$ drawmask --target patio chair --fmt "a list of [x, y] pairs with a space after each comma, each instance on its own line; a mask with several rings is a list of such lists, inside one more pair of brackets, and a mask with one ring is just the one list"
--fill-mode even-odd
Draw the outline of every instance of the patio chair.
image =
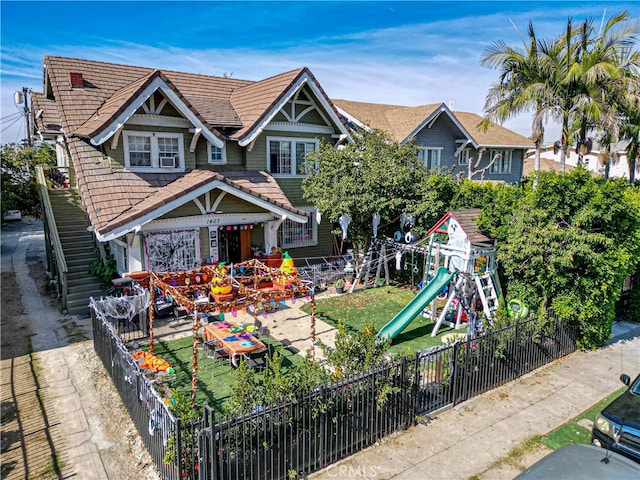
[[267, 362], [268, 349], [266, 348], [260, 350], [243, 354], [246, 364], [249, 368], [262, 369], [266, 368]]
[[207, 347], [207, 356], [212, 362], [212, 376], [216, 375], [215, 374], [215, 369], [217, 361], [220, 360], [224, 361], [225, 360], [230, 361], [229, 352], [221, 346], [215, 341], [210, 341], [205, 344]]

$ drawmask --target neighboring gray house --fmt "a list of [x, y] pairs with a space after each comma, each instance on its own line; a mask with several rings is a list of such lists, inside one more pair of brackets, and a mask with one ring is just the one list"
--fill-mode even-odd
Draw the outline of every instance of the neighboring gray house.
[[[392, 140], [402, 143], [414, 140], [414, 144], [420, 148], [419, 154], [430, 168], [441, 167], [448, 168], [455, 167], [454, 174], [466, 178], [481, 179], [511, 183], [520, 182], [523, 174], [523, 162], [527, 149], [534, 147], [533, 141], [506, 128], [493, 124], [484, 132], [477, 128], [483, 117], [469, 112], [453, 112], [443, 103], [411, 107], [368, 103], [343, 100], [331, 100], [352, 128], [372, 128], [380, 130], [388, 134]], [[497, 158], [493, 164], [482, 173], [480, 172], [493, 158]], [[476, 165], [481, 150], [483, 152], [480, 163]], [[470, 166], [473, 174], [468, 175]]]

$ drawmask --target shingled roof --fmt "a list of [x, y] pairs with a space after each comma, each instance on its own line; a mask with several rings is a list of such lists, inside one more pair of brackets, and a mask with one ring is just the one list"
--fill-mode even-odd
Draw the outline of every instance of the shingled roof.
[[493, 244], [492, 240], [484, 235], [480, 230], [476, 222], [481, 212], [481, 209], [477, 208], [476, 209], [452, 210], [445, 214], [428, 232], [428, 236], [435, 232], [443, 233], [447, 233], [448, 223], [451, 218], [455, 219], [465, 233], [471, 244]]
[[358, 120], [366, 126], [384, 131], [394, 140], [398, 142], [405, 142], [428, 119], [438, 113], [439, 110], [450, 113], [479, 146], [490, 147], [496, 146], [529, 148], [533, 146], [533, 141], [517, 133], [493, 123], [485, 133], [477, 127], [482, 120], [481, 116], [466, 112], [452, 112], [442, 103], [417, 106], [403, 106], [339, 100], [332, 100], [336, 106]]
[[47, 99], [42, 93], [32, 92], [31, 96], [32, 104], [32, 108], [35, 113], [34, 117], [35, 127], [38, 132], [43, 135], [54, 135], [62, 133], [62, 123], [58, 113], [56, 102], [50, 99]]
[[[223, 136], [216, 128], [221, 126], [237, 128], [236, 137], [242, 136], [237, 132], [250, 131], [263, 116], [257, 110], [274, 104], [276, 100], [306, 68], [295, 70], [260, 82], [177, 72], [64, 57], [46, 56], [44, 60], [45, 76], [45, 91], [49, 85], [55, 101], [37, 93], [33, 94], [34, 100], [48, 118], [41, 123], [58, 121], [66, 135], [77, 176], [81, 195], [93, 227], [98, 235], [103, 235], [142, 216], [172, 198], [204, 184], [218, 180], [296, 215], [308, 216], [308, 213], [293, 207], [274, 179], [267, 172], [227, 172], [195, 171], [184, 173], [136, 173], [111, 169], [110, 161], [100, 150], [90, 143], [90, 138], [105, 129], [148, 84], [160, 78], [216, 136]], [[71, 73], [82, 73], [82, 85], [74, 86], [70, 79]], [[239, 91], [237, 111], [231, 100], [233, 91]], [[250, 102], [257, 99], [261, 101], [258, 109], [252, 109]]]

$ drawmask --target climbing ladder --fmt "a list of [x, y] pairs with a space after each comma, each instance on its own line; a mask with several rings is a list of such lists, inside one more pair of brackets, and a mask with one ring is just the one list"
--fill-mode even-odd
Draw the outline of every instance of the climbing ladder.
[[499, 308], [499, 301], [498, 290], [499, 286], [494, 279], [495, 275], [491, 272], [488, 272], [482, 275], [474, 275], [474, 278], [479, 296], [483, 306], [483, 311], [487, 319], [492, 319], [494, 312]]

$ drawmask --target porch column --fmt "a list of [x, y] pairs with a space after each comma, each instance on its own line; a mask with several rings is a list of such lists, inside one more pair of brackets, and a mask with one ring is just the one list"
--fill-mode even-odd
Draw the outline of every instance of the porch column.
[[268, 253], [270, 252], [272, 247], [278, 247], [278, 238], [277, 233], [279, 228], [282, 223], [286, 218], [286, 215], [281, 218], [273, 221], [265, 222], [264, 234], [265, 248], [265, 252]]

